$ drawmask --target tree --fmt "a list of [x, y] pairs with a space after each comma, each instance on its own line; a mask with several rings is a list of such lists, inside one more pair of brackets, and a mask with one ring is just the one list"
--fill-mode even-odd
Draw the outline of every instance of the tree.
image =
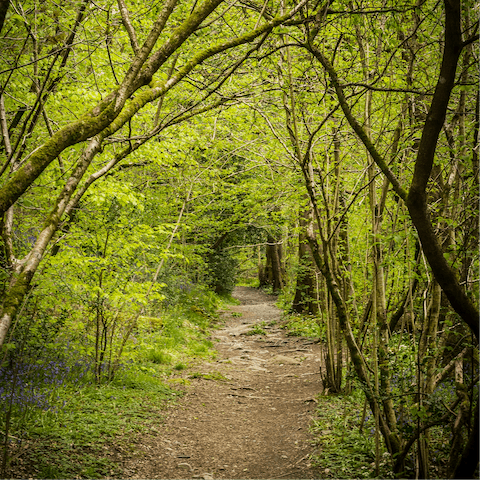
[[[131, 333], [142, 317], [174, 303], [196, 288], [230, 292], [239, 270], [256, 271], [281, 294], [280, 302], [316, 322], [326, 341], [322, 369], [325, 392], [348, 392], [351, 387], [362, 390], [375, 420], [376, 464], [378, 471], [382, 447], [390, 453], [394, 474], [430, 477], [438, 466], [432, 444], [441, 441], [447, 476], [471, 475], [476, 462], [478, 355], [476, 323], [478, 268], [478, 92], [474, 87], [478, 74], [473, 68], [479, 54], [471, 47], [478, 27], [470, 22], [471, 6], [453, 1], [440, 10], [433, 2], [318, 4], [299, 3], [287, 13], [284, 3], [225, 6], [212, 0], [200, 5], [175, 2], [137, 12], [121, 0], [116, 4], [70, 3], [48, 15], [43, 7], [12, 4], [4, 27], [0, 116], [5, 161], [0, 189], [0, 203], [4, 209], [2, 229], [3, 336], [12, 320], [40, 310], [78, 325], [87, 318], [86, 339], [95, 361], [97, 380], [111, 377]], [[81, 99], [87, 113], [77, 118]]]
[[[318, 19], [315, 27], [310, 30], [308, 40], [303, 44], [322, 65], [328, 75], [344, 114], [353, 129], [365, 146], [375, 162], [385, 175], [397, 196], [404, 201], [408, 209], [410, 218], [415, 226], [422, 245], [422, 249], [437, 281], [453, 307], [478, 339], [478, 310], [461, 285], [453, 268], [447, 261], [443, 252], [440, 238], [433, 225], [427, 191], [433, 169], [438, 137], [444, 124], [452, 90], [455, 84], [456, 70], [462, 49], [470, 43], [473, 39], [462, 40], [461, 21], [461, 8], [459, 2], [444, 2], [445, 19], [444, 46], [441, 66], [432, 100], [421, 130], [421, 135], [415, 160], [414, 171], [407, 193], [398, 177], [372, 140], [367, 126], [362, 126], [349, 104], [345, 92], [345, 88], [341, 83], [337, 72], [323, 50], [315, 43], [315, 39], [322, 27], [322, 19]], [[357, 346], [347, 338], [353, 359], [356, 364], [358, 375], [363, 379], [364, 373], [361, 363], [356, 361]], [[399, 445], [391, 451], [398, 454], [397, 461], [404, 457], [405, 448]], [[424, 325], [425, 339], [433, 339], [435, 335], [428, 325]], [[383, 433], [386, 441], [394, 439], [389, 430], [383, 428]], [[338, 309], [344, 309], [340, 294], [336, 298]], [[478, 436], [476, 427], [471, 430], [471, 435]], [[478, 462], [478, 457], [471, 464], [473, 470]], [[337, 286], [332, 282], [331, 288], [335, 290]], [[344, 328], [348, 328], [348, 323], [345, 319]], [[428, 475], [428, 471], [423, 471], [423, 475]], [[474, 422], [477, 426], [477, 414]], [[461, 468], [465, 465], [460, 462]]]
[[[63, 216], [70, 211], [86, 189], [79, 189], [80, 182], [96, 157], [102, 153], [106, 143], [112, 142], [114, 135], [124, 129], [129, 131], [133, 118], [154, 101], [162, 98], [177, 84], [187, 78], [194, 68], [218, 54], [246, 44], [263, 35], [263, 39], [276, 26], [281, 24], [294, 15], [303, 4], [299, 4], [285, 15], [275, 17], [267, 22], [231, 39], [225, 39], [221, 32], [219, 42], [209, 48], [186, 49], [186, 58], [176, 72], [164, 78], [153, 77], [159, 70], [198, 29], [204, 20], [221, 4], [221, 0], [209, 0], [195, 7], [177, 27], [172, 15], [177, 1], [173, 0], [164, 5], [151, 27], [142, 46], [137, 49], [134, 31], [125, 6], [121, 4], [122, 21], [135, 51], [133, 58], [123, 69], [123, 79], [119, 81], [109, 58], [112, 69], [112, 81], [119, 86], [112, 88], [109, 84], [100, 101], [83, 115], [62, 127], [41, 145], [35, 148], [20, 162], [19, 158], [24, 148], [10, 154], [4, 169], [11, 163], [11, 173], [0, 189], [0, 211], [4, 216], [4, 243], [8, 249], [11, 230], [11, 213], [7, 213], [19, 199], [28, 194], [28, 189], [43, 173], [68, 148], [87, 142], [83, 151], [74, 163], [72, 172], [65, 182], [30, 252], [20, 261], [13, 260], [10, 254], [6, 268], [11, 272], [5, 292], [0, 320], [0, 344], [4, 340], [10, 325], [18, 310], [42, 258], [57, 230]], [[124, 152], [115, 155], [109, 166], [94, 173], [86, 183], [86, 187], [105, 173], [134, 149], [133, 141], [127, 140], [128, 146]], [[247, 52], [239, 59], [235, 58], [232, 63], [214, 83], [220, 87], [226, 79], [249, 55], [252, 49], [247, 47]], [[155, 124], [153, 129], [136, 144], [137, 148], [162, 129]], [[43, 108], [42, 87], [37, 96], [38, 112]], [[155, 50], [156, 43], [162, 33], [167, 33], [167, 39]], [[73, 40], [68, 38], [63, 47], [67, 53]], [[78, 14], [75, 26], [82, 21], [83, 15]], [[262, 37], [253, 50], [257, 49], [262, 43]], [[53, 59], [60, 58], [61, 48]], [[207, 88], [206, 99], [212, 94]], [[34, 67], [38, 70], [38, 64], [34, 61]], [[44, 85], [49, 85], [47, 76]], [[3, 131], [4, 139], [8, 132]], [[53, 69], [55, 62], [48, 68]], [[60, 68], [66, 67], [62, 62]]]
[[2, 30], [7, 12], [9, 7], [10, 1], [8, 0], [2, 0], [0, 3], [0, 32]]

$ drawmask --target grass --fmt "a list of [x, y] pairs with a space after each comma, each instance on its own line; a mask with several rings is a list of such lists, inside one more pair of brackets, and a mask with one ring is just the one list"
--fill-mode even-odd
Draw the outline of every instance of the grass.
[[148, 361], [149, 361], [156, 364], [169, 364], [171, 363], [173, 358], [171, 354], [166, 353], [161, 350], [159, 350], [154, 348], [150, 350], [149, 350], [146, 356]]
[[227, 377], [226, 377], [222, 374], [219, 372], [202, 373], [198, 372], [192, 372], [189, 377], [190, 378], [192, 379], [197, 378], [202, 378], [207, 380], [224, 381], [228, 381]]
[[[150, 432], [152, 422], [158, 423], [167, 402], [175, 401], [181, 393], [175, 389], [190, 384], [188, 379], [172, 378], [172, 375], [192, 367], [205, 358], [214, 358], [216, 354], [212, 342], [208, 339], [209, 331], [217, 322], [216, 310], [222, 302], [208, 296], [162, 313], [161, 317], [142, 317], [124, 349], [123, 366], [110, 383], [99, 385], [91, 384], [91, 374], [80, 381], [76, 378], [71, 378], [55, 388], [55, 402], [48, 411], [28, 405], [24, 407], [25, 415], [20, 410], [13, 424], [15, 428], [10, 431], [10, 442], [8, 450], [10, 465], [6, 472], [7, 476], [26, 478], [94, 478], [117, 477], [122, 475], [120, 459], [124, 459], [136, 452], [135, 440], [140, 433]], [[207, 380], [227, 380], [220, 373], [199, 374]], [[4, 428], [5, 416], [0, 413], [0, 436]], [[0, 445], [0, 458], [3, 451]]]
[[318, 318], [310, 315], [305, 315], [291, 314], [285, 317], [286, 323], [283, 328], [287, 329], [287, 336], [297, 336], [317, 338], [324, 338], [325, 334], [325, 330]]
[[[147, 431], [150, 427], [152, 417], [158, 420], [166, 402], [177, 397], [180, 393], [150, 375], [125, 370], [114, 383], [101, 386], [90, 385], [80, 388], [64, 387], [60, 395], [64, 403], [55, 411], [45, 411], [36, 416], [31, 424], [25, 426], [28, 432], [24, 439], [23, 445], [19, 445], [11, 451], [14, 469], [24, 471], [29, 477], [44, 478], [99, 478], [107, 476], [117, 476], [121, 473], [117, 459], [118, 452], [133, 453], [135, 449], [134, 439], [136, 434]], [[25, 448], [19, 457], [22, 462], [16, 462], [14, 456]]]
[[216, 354], [212, 342], [208, 339], [209, 329], [216, 324], [217, 318], [215, 312], [205, 308], [188, 305], [183, 309], [176, 309], [162, 314], [162, 330], [151, 329], [149, 324], [138, 329], [131, 341], [125, 348], [125, 356], [133, 363], [152, 370], [159, 375], [167, 377], [172, 374], [172, 370], [179, 371], [186, 368], [195, 361], [206, 358], [214, 358]]
[[252, 326], [251, 330], [250, 330], [244, 334], [247, 335], [265, 335], [267, 334], [265, 330], [261, 327], [267, 326], [265, 322], [261, 322], [260, 324], [256, 324]]
[[[373, 419], [368, 417], [362, 430], [360, 430], [361, 406], [363, 402], [362, 396], [358, 391], [349, 395], [329, 396], [319, 396], [317, 408], [311, 429], [316, 438], [317, 452], [312, 459], [312, 463], [321, 469], [323, 478], [347, 479], [354, 478], [362, 479], [375, 478], [374, 466], [375, 458], [375, 450], [374, 437], [372, 433], [373, 427]], [[386, 451], [382, 451], [383, 456], [380, 465], [379, 478], [392, 478], [389, 463], [389, 456]]]

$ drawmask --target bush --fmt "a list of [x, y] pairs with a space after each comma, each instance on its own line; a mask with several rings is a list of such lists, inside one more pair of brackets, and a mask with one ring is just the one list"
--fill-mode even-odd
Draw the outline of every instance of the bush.
[[233, 291], [236, 283], [236, 273], [238, 265], [238, 261], [227, 252], [223, 250], [221, 251], [216, 251], [210, 255], [208, 263], [209, 268], [208, 281], [209, 286], [218, 294], [222, 295], [229, 294]]

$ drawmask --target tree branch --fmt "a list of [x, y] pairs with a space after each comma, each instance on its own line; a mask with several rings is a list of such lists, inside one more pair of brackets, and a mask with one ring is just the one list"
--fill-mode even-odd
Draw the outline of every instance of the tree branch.
[[122, 18], [122, 22], [126, 30], [129, 37], [131, 46], [133, 51], [136, 56], [139, 50], [139, 46], [135, 31], [131, 22], [130, 18], [129, 13], [124, 0], [117, 0], [118, 2], [119, 10]]
[[411, 218], [417, 230], [423, 250], [435, 277], [448, 299], [453, 308], [467, 324], [478, 340], [479, 336], [479, 312], [461, 287], [454, 271], [445, 259], [439, 240], [434, 230], [428, 209], [426, 189], [431, 175], [438, 138], [444, 123], [451, 93], [454, 86], [457, 66], [462, 48], [461, 19], [460, 0], [445, 0], [445, 44], [440, 72], [434, 94], [424, 126], [415, 164], [414, 173], [406, 202]]
[[348, 104], [342, 87], [339, 81], [338, 76], [334, 68], [328, 60], [318, 48], [312, 44], [305, 44], [304, 46], [317, 58], [329, 75], [331, 82], [334, 87], [341, 107], [349, 123], [357, 135], [364, 144], [370, 154], [375, 162], [391, 183], [393, 188], [399, 197], [406, 200], [408, 194], [404, 189], [395, 175], [390, 169], [381, 154], [377, 150], [365, 131], [353, 115], [351, 110]]

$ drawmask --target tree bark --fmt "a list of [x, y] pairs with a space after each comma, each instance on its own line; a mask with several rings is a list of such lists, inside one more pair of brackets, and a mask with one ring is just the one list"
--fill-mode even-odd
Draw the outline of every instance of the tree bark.
[[0, 32], [2, 30], [7, 12], [10, 4], [10, 0], [0, 0]]
[[269, 234], [267, 238], [266, 257], [266, 262], [267, 262], [265, 270], [267, 279], [272, 286], [273, 292], [277, 292], [281, 291], [284, 285], [281, 261], [281, 247], [277, 241]]
[[319, 307], [317, 299], [317, 288], [316, 281], [315, 266], [308, 242], [307, 237], [307, 230], [313, 230], [313, 221], [311, 212], [301, 213], [299, 222], [301, 230], [298, 235], [299, 247], [298, 251], [299, 269], [297, 273], [295, 296], [292, 305], [292, 310], [300, 314], [306, 313], [316, 315], [319, 311]]
[[433, 227], [428, 209], [426, 189], [432, 170], [438, 137], [443, 126], [450, 97], [455, 82], [456, 70], [462, 47], [462, 40], [460, 24], [461, 16], [460, 0], [445, 0], [445, 44], [441, 68], [435, 91], [423, 130], [415, 165], [414, 173], [406, 203], [411, 219], [417, 230], [423, 250], [435, 277], [454, 309], [468, 325], [478, 340], [479, 336], [479, 313], [460, 285], [453, 270], [447, 262], [443, 254], [442, 248]]

